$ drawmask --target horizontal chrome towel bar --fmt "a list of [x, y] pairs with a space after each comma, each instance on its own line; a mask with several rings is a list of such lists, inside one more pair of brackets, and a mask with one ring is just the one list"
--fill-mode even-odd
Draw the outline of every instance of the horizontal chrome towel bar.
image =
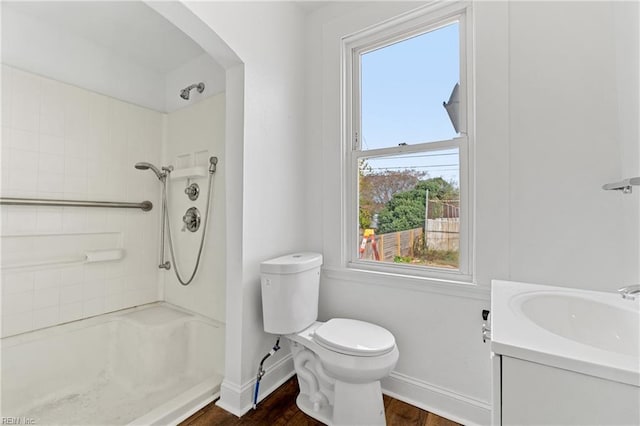
[[126, 202], [96, 201], [61, 200], [49, 199], [12, 198], [10, 197], [0, 197], [0, 205], [14, 205], [37, 206], [49, 206], [72, 207], [95, 207], [118, 208], [139, 208], [145, 211], [149, 211], [153, 208], [153, 204], [149, 201], [144, 201], [140, 203]]

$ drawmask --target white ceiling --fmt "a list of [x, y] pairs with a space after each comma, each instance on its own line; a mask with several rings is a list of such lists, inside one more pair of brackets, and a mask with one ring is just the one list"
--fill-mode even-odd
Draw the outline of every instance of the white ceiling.
[[120, 56], [151, 70], [164, 74], [199, 56], [204, 53], [200, 46], [157, 13], [140, 1], [2, 1], [2, 7], [9, 7], [21, 13], [46, 22], [115, 52]]

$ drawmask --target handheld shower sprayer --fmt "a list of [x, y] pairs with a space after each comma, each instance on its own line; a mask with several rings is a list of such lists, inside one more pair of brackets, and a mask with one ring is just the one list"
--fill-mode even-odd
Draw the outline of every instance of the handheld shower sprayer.
[[205, 88], [205, 84], [202, 82], [198, 83], [195, 83], [185, 88], [180, 91], [180, 97], [186, 100], [189, 100], [190, 96], [190, 92], [193, 88], [197, 89], [198, 93], [202, 93], [203, 92]]
[[163, 176], [163, 174], [157, 167], [150, 163], [146, 162], [139, 162], [135, 164], [135, 168], [141, 170], [152, 170], [156, 175], [158, 179], [162, 180]]
[[156, 175], [159, 180], [163, 181], [172, 170], [173, 172], [173, 166], [162, 166], [161, 170], [152, 164], [147, 162], [139, 162], [135, 164], [135, 168], [141, 170], [152, 170]]

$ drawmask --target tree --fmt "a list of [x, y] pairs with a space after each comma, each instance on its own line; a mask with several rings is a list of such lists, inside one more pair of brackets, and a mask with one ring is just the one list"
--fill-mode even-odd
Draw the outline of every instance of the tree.
[[425, 216], [426, 190], [429, 190], [429, 199], [450, 200], [459, 198], [459, 190], [452, 183], [445, 181], [441, 176], [420, 181], [411, 189], [394, 194], [379, 214], [379, 225], [378, 232], [382, 234], [410, 229], [424, 226]]
[[364, 229], [370, 226], [373, 214], [382, 210], [395, 194], [401, 192], [414, 188], [425, 174], [427, 173], [409, 169], [400, 171], [385, 170], [381, 172], [373, 172], [372, 168], [364, 161], [362, 161], [359, 168], [359, 205], [360, 227]]
[[392, 198], [397, 193], [409, 190], [415, 187], [427, 173], [409, 169], [400, 171], [386, 170], [381, 172], [365, 174], [362, 178], [364, 184], [360, 190], [360, 197], [368, 200], [378, 210], [384, 207]]

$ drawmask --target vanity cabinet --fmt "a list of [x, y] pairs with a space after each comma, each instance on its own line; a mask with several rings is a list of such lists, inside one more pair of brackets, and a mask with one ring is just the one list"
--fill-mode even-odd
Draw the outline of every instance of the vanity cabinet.
[[492, 357], [492, 425], [560, 425], [564, 426], [605, 425], [640, 426], [640, 307], [612, 292], [602, 292], [526, 283], [492, 280], [491, 324], [485, 324], [483, 330], [490, 329]]
[[494, 360], [494, 398], [500, 398], [496, 401], [493, 419], [494, 424], [511, 425], [640, 425], [640, 387], [520, 359], [496, 354]]

